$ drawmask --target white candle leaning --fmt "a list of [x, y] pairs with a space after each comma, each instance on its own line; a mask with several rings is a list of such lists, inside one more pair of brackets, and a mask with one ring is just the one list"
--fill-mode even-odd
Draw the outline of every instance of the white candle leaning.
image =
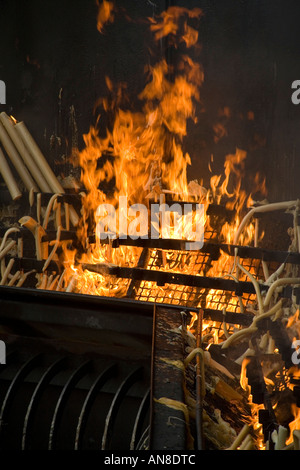
[[[60, 225], [57, 231], [56, 238], [56, 239], [54, 242], [54, 246], [44, 265], [42, 269], [43, 272], [47, 269], [57, 250], [59, 246], [60, 242], [61, 230], [62, 229]], [[52, 242], [49, 243], [52, 244]]]
[[33, 158], [35, 162], [39, 168], [43, 173], [47, 179], [47, 180], [52, 192], [61, 194], [65, 192], [51, 168], [43, 154], [30, 133], [27, 128], [24, 122], [20, 121], [15, 124], [15, 129], [18, 134], [22, 139], [25, 146], [30, 151]]
[[14, 259], [12, 258], [11, 258], [5, 270], [1, 279], [0, 285], [5, 285], [7, 281], [9, 275], [14, 263]]
[[[62, 187], [43, 154], [37, 144], [28, 130], [24, 122], [22, 121], [15, 124], [15, 128], [21, 137], [25, 145], [30, 152], [35, 161], [35, 162], [45, 176], [50, 187], [53, 193], [64, 194], [65, 192], [64, 188]], [[76, 212], [72, 206], [70, 206], [70, 218], [73, 225], [75, 226], [78, 224], [79, 218]]]
[[67, 288], [66, 287], [65, 292], [71, 293], [75, 287], [76, 281], [75, 277], [73, 276], [72, 276], [69, 281]]
[[61, 291], [61, 288], [63, 284], [64, 277], [66, 273], [66, 270], [64, 270], [60, 276], [58, 282], [56, 289], [56, 291]]
[[39, 276], [40, 278], [38, 282], [36, 287], [39, 289], [43, 290], [46, 289], [47, 282], [48, 278], [47, 274], [44, 274]]
[[1, 122], [0, 123], [0, 140], [6, 152], [25, 185], [26, 188], [29, 192], [33, 188], [37, 193], [38, 189], [28, 170], [24, 164], [16, 148], [10, 138]]
[[250, 429], [249, 425], [245, 424], [240, 432], [232, 444], [227, 450], [236, 450], [242, 443], [249, 434], [250, 430]]
[[0, 119], [7, 132], [15, 146], [19, 154], [22, 158], [26, 166], [39, 188], [44, 192], [51, 192], [50, 186], [48, 184], [45, 178], [36, 164], [28, 150], [25, 145], [22, 139], [16, 130], [13, 122], [5, 112], [1, 112], [0, 115]]
[[13, 240], [11, 240], [3, 249], [0, 253], [0, 260], [2, 260], [6, 255], [16, 244], [17, 243]]
[[36, 272], [35, 270], [32, 270], [23, 274], [22, 275], [16, 286], [18, 287], [22, 287], [22, 286], [26, 280], [29, 275]]
[[56, 285], [58, 282], [60, 275], [57, 275], [53, 280], [50, 285], [49, 284], [48, 290], [54, 290]]
[[2, 239], [0, 246], [0, 254], [6, 245], [8, 238], [11, 233], [15, 233], [20, 231], [19, 228], [15, 227], [10, 227], [12, 228], [7, 229]]
[[13, 275], [8, 284], [8, 286], [13, 286], [18, 279], [19, 279], [21, 272], [19, 269], [18, 271], [15, 271], [17, 272]]
[[0, 150], [0, 172], [5, 182], [11, 196], [13, 200], [15, 200], [19, 199], [22, 195], [15, 180], [10, 168], [3, 153], [1, 149]]

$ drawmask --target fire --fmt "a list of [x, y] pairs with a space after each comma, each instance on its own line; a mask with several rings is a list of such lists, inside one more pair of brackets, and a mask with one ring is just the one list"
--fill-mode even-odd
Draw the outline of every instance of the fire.
[[300, 430], [300, 409], [294, 404], [292, 404], [291, 407], [291, 413], [293, 414], [294, 418], [294, 420], [289, 423], [290, 435], [287, 441], [286, 440], [286, 445], [293, 443], [293, 432], [297, 430]]
[[[100, 102], [105, 113], [113, 116], [113, 125], [107, 129], [104, 138], [100, 115], [95, 127], [91, 127], [89, 133], [84, 136], [85, 146], [84, 150], [78, 153], [77, 158], [82, 171], [82, 181], [86, 189], [82, 199], [82, 217], [78, 229], [78, 236], [83, 246], [83, 254], [75, 253], [77, 288], [82, 292], [99, 295], [110, 289], [107, 279], [98, 274], [82, 272], [80, 264], [84, 262], [96, 263], [109, 262], [124, 266], [136, 266], [140, 253], [139, 249], [124, 247], [112, 250], [109, 245], [87, 244], [89, 234], [94, 233], [97, 222], [97, 209], [100, 204], [105, 203], [113, 204], [117, 211], [119, 210], [119, 196], [127, 196], [129, 205], [142, 202], [148, 205], [151, 200], [155, 201], [169, 193], [178, 200], [188, 199], [187, 166], [191, 164], [190, 156], [182, 150], [182, 140], [187, 134], [187, 119], [195, 119], [195, 102], [200, 100], [199, 90], [203, 79], [203, 73], [199, 64], [195, 63], [187, 55], [183, 55], [179, 63], [176, 72], [164, 59], [147, 69], [148, 80], [144, 89], [138, 96], [141, 103], [141, 111], [131, 111], [121, 104], [124, 92], [121, 86], [115, 90], [109, 78], [105, 80], [111, 95], [115, 92], [115, 98], [110, 101], [106, 97]], [[182, 15], [188, 18], [198, 18], [201, 13], [198, 9], [192, 10], [172, 8], [162, 14], [157, 20], [151, 19], [150, 28], [155, 34], [155, 39], [159, 40], [163, 36], [172, 35], [174, 41], [179, 29], [174, 26]], [[98, 14], [98, 28], [101, 33], [105, 22], [112, 20], [113, 3], [106, 1], [101, 4]], [[184, 37], [178, 36], [189, 47], [193, 46], [197, 39], [196, 29], [189, 27], [186, 18], [183, 24]], [[68, 260], [63, 261], [68, 271]], [[74, 275], [72, 266], [68, 274]], [[175, 75], [174, 81], [169, 77]], [[109, 189], [100, 189], [104, 186]]]
[[98, 31], [103, 34], [103, 29], [105, 24], [114, 20], [114, 16], [113, 12], [115, 8], [114, 3], [110, 1], [106, 0], [102, 0], [104, 1], [100, 4], [97, 0], [98, 7], [97, 26]]
[[249, 391], [248, 380], [246, 375], [247, 367], [251, 359], [245, 358], [242, 363], [240, 378], [240, 384], [243, 389], [247, 391]]
[[17, 120], [13, 117], [15, 116], [10, 115], [10, 117], [15, 124], [17, 123]]
[[[163, 59], [145, 68], [146, 85], [138, 95], [139, 110], [132, 110], [123, 84], [116, 85], [106, 76], [108, 96], [98, 100], [95, 109], [100, 110], [96, 123], [84, 137], [85, 148], [73, 156], [81, 170], [81, 181], [85, 189], [81, 194], [82, 207], [77, 232], [80, 247], [70, 249], [67, 242], [61, 242], [62, 253], [60, 260], [64, 268], [63, 276], [40, 275], [39, 289], [46, 288], [99, 296], [126, 297], [132, 279], [117, 279], [113, 276], [95, 273], [83, 268], [83, 264], [100, 264], [107, 267], [121, 266], [135, 268], [139, 265], [144, 250], [136, 246], [113, 246], [111, 239], [103, 243], [96, 230], [101, 216], [98, 211], [99, 205], [112, 205], [118, 214], [116, 230], [119, 236], [123, 234], [121, 219], [127, 226], [134, 220], [121, 204], [121, 198], [126, 198], [129, 206], [143, 203], [150, 212], [150, 203], [165, 203], [168, 197], [174, 202], [181, 203], [185, 201], [204, 204], [205, 209], [202, 222], [206, 232], [213, 233], [210, 242], [232, 245], [246, 209], [254, 204], [254, 194], [266, 195], [266, 183], [258, 172], [253, 179], [253, 194], [248, 195], [243, 188], [247, 152], [239, 148], [225, 157], [223, 174], [213, 174], [213, 155], [209, 164], [211, 175], [207, 190], [195, 180], [188, 183], [187, 170], [191, 162], [190, 155], [184, 151], [183, 141], [188, 136], [188, 120], [197, 121], [196, 105], [201, 102], [200, 90], [204, 79], [203, 69], [188, 54], [188, 49], [198, 46], [198, 32], [188, 21], [196, 22], [203, 15], [200, 9], [189, 10], [182, 7], [171, 7], [155, 18], [149, 18], [149, 25], [156, 41], [168, 38], [168, 44], [174, 47], [185, 46], [185, 53], [181, 55], [175, 67]], [[180, 250], [151, 249], [150, 259], [145, 263], [149, 269], [174, 273], [221, 278], [228, 277], [237, 281], [247, 280], [247, 274], [256, 278], [256, 264], [252, 265], [242, 272], [239, 267], [244, 263], [221, 250], [219, 258], [209, 265], [198, 263], [198, 252]], [[244, 311], [257, 297], [253, 294], [246, 298], [215, 289], [194, 288], [189, 286], [159, 285], [155, 282], [141, 281], [139, 291], [148, 290], [150, 295], [140, 296], [140, 300], [155, 302], [165, 302], [180, 305], [190, 302], [196, 308], [203, 308], [226, 312]], [[242, 361], [240, 385], [249, 395], [252, 428], [257, 434], [258, 446], [263, 440], [257, 413], [264, 405], [257, 406], [253, 402], [246, 374], [249, 358]], [[220, 327], [213, 321], [202, 321], [202, 341], [208, 345], [222, 343], [228, 332], [225, 320]], [[103, 34], [105, 24], [114, 21], [115, 5], [112, 1], [104, 0], [98, 6], [97, 29]], [[215, 228], [213, 219], [206, 210], [212, 203], [221, 206], [234, 215]], [[256, 222], [250, 222], [239, 238], [239, 243], [243, 245], [257, 244]], [[181, 239], [182, 233], [175, 226], [173, 214], [168, 225], [168, 238]], [[298, 407], [291, 407], [295, 420], [290, 423], [291, 443], [293, 431], [300, 429], [300, 416]], [[299, 310], [288, 320], [287, 327], [299, 332]], [[223, 124], [219, 123], [214, 126], [215, 142], [225, 136], [227, 131]], [[187, 329], [192, 332], [198, 316], [194, 314]], [[230, 116], [230, 108], [223, 108], [220, 115]], [[109, 126], [103, 128], [103, 115], [108, 117]], [[272, 388], [275, 382], [265, 377], [266, 384]], [[248, 119], [254, 119], [253, 113], [249, 112]], [[195, 217], [188, 222], [195, 225]], [[180, 214], [180, 221], [186, 216]]]
[[[203, 14], [201, 9], [195, 8], [192, 10], [182, 7], [169, 7], [166, 11], [162, 12], [159, 19], [157, 20], [150, 18], [149, 19], [151, 23], [150, 29], [155, 32], [155, 38], [157, 41], [167, 36], [171, 38], [172, 43], [177, 46], [178, 42], [185, 42], [186, 46], [189, 47], [196, 45], [198, 40], [198, 32], [193, 28], [187, 24], [186, 17], [191, 18], [200, 18]], [[183, 18], [182, 30], [180, 33], [180, 27]]]
[[[160, 15], [149, 19], [149, 26], [156, 42], [165, 38], [172, 47], [184, 44], [186, 49], [174, 66], [162, 60], [145, 68], [147, 79], [144, 89], [139, 93], [140, 109], [135, 112], [127, 106], [129, 101], [124, 85], [115, 85], [106, 77], [108, 96], [97, 101], [97, 110], [101, 109], [95, 124], [84, 137], [85, 148], [75, 156], [81, 170], [81, 179], [86, 191], [82, 195], [82, 212], [77, 234], [83, 249], [62, 255], [65, 268], [65, 281], [74, 280], [75, 291], [87, 294], [125, 296], [129, 280], [114, 279], [82, 269], [82, 263], [104, 263], [127, 267], [136, 267], [141, 254], [141, 248], [122, 246], [113, 249], [110, 243], [102, 243], [97, 238], [90, 243], [90, 236], [95, 234], [98, 221], [97, 209], [100, 204], [111, 204], [130, 223], [130, 218], [120, 205], [120, 196], [126, 196], [129, 204], [144, 203], [148, 208], [152, 201], [164, 203], [167, 196], [174, 201], [189, 201], [202, 202], [206, 208], [210, 203], [222, 204], [236, 213], [231, 222], [224, 223], [219, 233], [219, 242], [232, 243], [242, 212], [251, 199], [241, 188], [244, 175], [246, 152], [240, 149], [225, 158], [224, 175], [212, 175], [209, 189], [205, 190], [197, 183], [193, 185], [187, 181], [187, 169], [191, 162], [190, 155], [183, 150], [183, 141], [187, 136], [187, 125], [189, 120], [196, 122], [196, 104], [201, 101], [200, 90], [205, 76], [201, 66], [188, 55], [189, 48], [198, 47], [198, 32], [194, 26], [203, 14], [199, 7], [191, 10], [181, 7], [170, 7]], [[232, 258], [224, 252], [207, 273], [196, 268], [194, 253], [178, 253], [179, 262], [174, 263], [174, 253], [161, 251], [163, 266], [153, 265], [152, 269], [161, 269], [197, 275], [226, 276], [232, 270]], [[152, 291], [147, 300], [156, 301], [168, 299], [176, 304], [186, 300], [192, 295], [192, 288], [179, 286], [174, 294], [172, 286], [161, 287], [149, 282], [142, 282], [141, 287], [149, 287]], [[97, 23], [98, 30], [102, 33], [105, 24], [114, 20], [115, 5], [108, 0], [99, 5]], [[207, 294], [206, 307], [213, 307], [222, 293], [211, 289]], [[248, 243], [254, 239], [254, 227], [251, 223], [240, 242]], [[241, 307], [241, 299], [233, 297], [227, 305], [228, 309], [233, 311]], [[102, 115], [107, 115], [112, 124], [104, 130], [102, 126]], [[180, 238], [180, 234], [171, 227], [169, 238]], [[205, 213], [202, 223], [210, 230], [210, 220]], [[194, 293], [195, 302], [199, 293]]]

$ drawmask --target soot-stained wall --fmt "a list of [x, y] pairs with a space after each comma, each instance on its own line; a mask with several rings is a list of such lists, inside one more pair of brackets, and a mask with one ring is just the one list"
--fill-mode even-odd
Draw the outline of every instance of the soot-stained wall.
[[[205, 78], [201, 90], [201, 104], [197, 108], [197, 123], [189, 122], [188, 135], [183, 144], [185, 150], [190, 153], [192, 161], [188, 177], [201, 179], [208, 186], [210, 175], [208, 166], [213, 154], [213, 173], [222, 173], [225, 156], [239, 147], [247, 152], [246, 169], [244, 183], [245, 187], [257, 171], [266, 176], [269, 200], [274, 201], [299, 197], [300, 155], [300, 107], [291, 103], [292, 82], [300, 78], [300, 45], [297, 21], [300, 11], [300, 4], [295, 0], [287, 2], [280, 0], [187, 0], [183, 1], [159, 0], [116, 0], [117, 11], [113, 22], [106, 25], [104, 34], [99, 33], [96, 22], [98, 7], [95, 0], [0, 0], [0, 79], [6, 83], [6, 104], [0, 106], [19, 120], [24, 120], [52, 164], [61, 163], [63, 154], [69, 154], [73, 143], [83, 146], [82, 136], [94, 121], [93, 109], [97, 99], [107, 93], [105, 76], [109, 76], [113, 83], [125, 82], [132, 107], [136, 101], [136, 97], [145, 85], [144, 67], [155, 59], [151, 53], [152, 37], [144, 20], [162, 11], [171, 5], [202, 8], [203, 14], [199, 26], [199, 41], [201, 49], [194, 58], [202, 64]], [[165, 51], [162, 45], [155, 49], [157, 55], [164, 56]], [[64, 171], [64, 165], [57, 165], [57, 171]]]

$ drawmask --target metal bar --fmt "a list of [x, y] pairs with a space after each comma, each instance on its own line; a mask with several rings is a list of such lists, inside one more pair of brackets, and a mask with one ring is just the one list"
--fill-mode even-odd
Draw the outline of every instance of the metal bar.
[[40, 363], [42, 356], [41, 354], [37, 354], [29, 359], [17, 372], [8, 389], [2, 404], [0, 415], [0, 442], [4, 433], [7, 417], [11, 407], [11, 405], [21, 384], [22, 384], [26, 376]]
[[150, 406], [150, 388], [145, 395], [140, 405], [136, 418], [132, 434], [130, 445], [130, 450], [140, 450], [136, 448], [136, 447], [141, 437], [143, 423]]
[[[210, 255], [211, 260], [215, 261], [219, 259], [220, 255], [220, 250], [231, 256], [235, 256], [235, 249], [238, 256], [243, 259], [252, 259], [261, 260], [267, 262], [271, 262], [295, 264], [300, 264], [300, 253], [296, 252], [269, 250], [264, 248], [217, 243], [205, 242], [201, 249], [189, 250], [192, 253], [205, 253]], [[117, 248], [120, 246], [126, 246], [141, 247], [147, 249], [159, 249], [169, 251], [186, 251], [186, 241], [174, 239], [138, 239], [136, 240], [115, 238], [111, 243], [112, 248]], [[44, 261], [38, 261], [34, 258], [14, 258], [19, 264], [20, 268], [27, 269], [42, 269]], [[77, 233], [74, 231], [62, 230], [60, 240], [66, 240], [77, 241]], [[10, 238], [14, 239], [21, 238], [32, 238], [31, 232], [22, 230], [20, 232], [12, 233]], [[56, 231], [52, 230], [48, 230], [46, 234], [42, 239], [44, 241], [52, 241], [56, 239]], [[52, 261], [51, 269], [58, 270], [58, 265]], [[94, 235], [89, 236], [90, 243], [94, 242]], [[100, 242], [106, 244], [110, 241], [105, 239]], [[12, 257], [6, 257], [8, 261]]]
[[[150, 431], [150, 451], [167, 450], [177, 451], [189, 448], [187, 416], [184, 411], [186, 410], [183, 386], [184, 380], [184, 352], [183, 339], [180, 327], [182, 326], [182, 317], [181, 312], [160, 306], [156, 306], [154, 310], [153, 341], [152, 345], [151, 390]], [[172, 426], [173, 432], [169, 433]]]
[[[139, 238], [134, 240], [130, 238], [123, 239], [117, 238], [111, 241], [112, 248], [116, 248], [120, 246], [129, 246], [146, 248], [153, 249], [159, 249], [169, 251], [187, 251], [186, 246], [187, 241], [192, 248], [193, 242], [189, 242], [188, 240], [179, 239], [161, 238]], [[217, 260], [220, 254], [220, 250], [218, 244], [210, 243], [204, 243], [202, 247], [199, 250], [199, 244], [194, 241], [195, 246], [195, 250], [189, 249], [192, 253], [196, 252], [209, 253], [213, 260]], [[108, 244], [110, 240], [106, 239], [102, 239], [101, 243]]]
[[148, 302], [141, 302], [134, 300], [105, 297], [34, 289], [29, 288], [0, 286], [0, 320], [4, 319], [13, 322], [14, 318], [27, 323], [33, 322], [62, 325], [76, 324], [78, 328], [87, 328], [116, 331], [125, 333], [139, 334], [150, 337], [152, 334], [152, 317], [153, 305]]
[[[220, 250], [231, 256], [235, 256], [235, 250], [237, 250], [237, 255], [243, 259], [255, 259], [268, 262], [272, 262], [296, 264], [300, 264], [300, 253], [296, 252], [271, 250], [263, 248], [247, 246], [235, 245], [213, 242], [205, 242], [200, 250], [195, 242], [195, 250], [192, 249], [188, 250], [193, 253], [197, 252], [210, 254], [212, 260], [218, 260], [220, 256]], [[147, 248], [152, 249], [160, 249], [168, 251], [186, 251], [186, 241], [179, 239], [162, 239], [164, 238], [152, 239], [149, 238], [145, 239], [140, 238], [135, 240], [129, 238], [125, 239], [117, 238], [111, 241], [113, 249], [122, 246], [130, 246]], [[101, 242], [105, 244], [110, 241], [106, 239]]]
[[[221, 290], [232, 291], [236, 293], [236, 295], [241, 295], [244, 293], [253, 294], [255, 293], [255, 289], [252, 283], [245, 281], [241, 281], [237, 282], [233, 280], [213, 277], [207, 277], [194, 275], [190, 275], [173, 272], [168, 272], [156, 270], [151, 270], [140, 268], [134, 268], [120, 267], [115, 265], [101, 264], [89, 264], [83, 263], [81, 268], [104, 275], [112, 275], [118, 278], [125, 278], [155, 282], [161, 286], [167, 283], [203, 288], [207, 288]], [[268, 286], [260, 286], [261, 290], [267, 290]]]
[[112, 364], [105, 369], [97, 378], [91, 387], [86, 397], [79, 416], [76, 432], [75, 441], [75, 450], [80, 450], [82, 446], [82, 441], [85, 428], [88, 417], [90, 410], [99, 390], [105, 383], [108, 380], [114, 375], [117, 369], [117, 364]]
[[[121, 311], [135, 316], [141, 314], [143, 318], [147, 317], [152, 319], [153, 303], [131, 299], [123, 298], [117, 298], [61, 292], [57, 292], [28, 288], [0, 286], [0, 304], [1, 308], [0, 321], [4, 319], [9, 323], [9, 319], [15, 319], [15, 310], [14, 305], [22, 305], [22, 311], [28, 313], [28, 321], [34, 316], [29, 314], [34, 306], [42, 307], [49, 306], [62, 309], [62, 311], [69, 306], [73, 312], [73, 319], [77, 309], [88, 312], [97, 311], [111, 312], [113, 303], [113, 311]], [[253, 316], [249, 314], [236, 313], [229, 311], [225, 313], [225, 322], [232, 323], [243, 324], [247, 325]], [[204, 318], [220, 321], [224, 321], [223, 311], [211, 309], [204, 309]], [[177, 310], [192, 312], [198, 312], [199, 309], [195, 307], [188, 307], [185, 305], [174, 305], [165, 303], [164, 306]], [[47, 312], [42, 313], [46, 316], [37, 318], [40, 321], [50, 322], [52, 319], [47, 317]], [[9, 311], [9, 315], [5, 316], [6, 304]], [[57, 319], [54, 310], [52, 320]], [[65, 323], [63, 316], [60, 323]], [[75, 321], [81, 321], [77, 316]]]
[[[67, 241], [65, 240], [77, 241], [78, 239], [76, 231], [68, 230], [61, 230], [60, 237], [60, 241]], [[45, 237], [44, 235], [41, 240], [44, 241], [51, 241], [56, 240], [57, 236], [57, 231], [55, 230], [48, 230], [47, 229]]]
[[30, 433], [33, 422], [34, 414], [38, 405], [40, 397], [55, 375], [60, 371], [62, 367], [65, 362], [65, 358], [61, 358], [49, 366], [45, 372], [36, 386], [31, 398], [26, 412], [23, 429], [22, 440], [22, 450], [27, 450], [29, 445], [29, 441]]
[[234, 312], [219, 310], [209, 309], [203, 308], [203, 318], [206, 320], [229, 323], [230, 324], [236, 324], [244, 326], [248, 326], [252, 323], [253, 319], [253, 314], [248, 313]]
[[237, 254], [240, 258], [249, 259], [257, 259], [268, 262], [288, 263], [293, 264], [300, 264], [300, 253], [296, 252], [284, 251], [278, 251], [265, 249], [263, 248], [246, 246], [223, 244], [217, 244], [217, 246], [231, 256], [235, 256], [235, 250], [237, 250]]
[[136, 369], [127, 376], [120, 386], [115, 395], [112, 402], [106, 417], [104, 430], [102, 438], [101, 450], [109, 450], [111, 442], [114, 423], [121, 404], [126, 394], [130, 387], [142, 377], [143, 367], [139, 367]]
[[[36, 270], [36, 272], [40, 272], [41, 273], [45, 264], [45, 260], [38, 260], [35, 258], [30, 258], [24, 257], [20, 258], [18, 257], [6, 256], [5, 259], [7, 263], [10, 259], [14, 259], [14, 269], [17, 270], [22, 270], [27, 271]], [[58, 273], [62, 270], [61, 269], [57, 263], [55, 261], [51, 260], [47, 268], [47, 271], [53, 271], [57, 273]]]
[[237, 211], [226, 208], [226, 207], [219, 204], [213, 204], [213, 203], [208, 206], [206, 213], [207, 215], [225, 218], [225, 220], [229, 222], [232, 221], [236, 214], [236, 212]]
[[61, 393], [58, 399], [52, 419], [50, 429], [48, 446], [48, 450], [53, 450], [55, 443], [57, 435], [59, 425], [61, 420], [65, 405], [73, 389], [81, 378], [86, 374], [90, 367], [93, 361], [88, 360], [77, 368], [73, 373], [63, 388]]
[[209, 351], [212, 358], [213, 359], [217, 362], [222, 365], [233, 374], [237, 376], [239, 376], [241, 372], [241, 366], [233, 360], [225, 355], [223, 350], [221, 344], [211, 344], [209, 348]]
[[[80, 207], [81, 207], [81, 202], [82, 198], [80, 194], [78, 193], [66, 193], [62, 194], [58, 194], [57, 197], [57, 202], [62, 203], [66, 203]], [[41, 202], [43, 205], [47, 204], [54, 195], [54, 193], [41, 193]]]
[[[32, 238], [33, 240], [33, 237], [31, 233], [27, 228], [21, 226], [16, 228], [18, 228], [18, 231], [10, 233], [9, 238], [15, 240], [16, 240], [19, 238]], [[0, 227], [0, 238], [3, 238], [8, 229], [8, 227]]]
[[[137, 265], [137, 267], [143, 268], [147, 268], [146, 267], [149, 261], [150, 255], [150, 250], [147, 248], [143, 248], [142, 252], [139, 258]], [[126, 297], [130, 298], [134, 298], [140, 286], [141, 282], [142, 281], [131, 280], [126, 293]]]
[[[225, 220], [229, 222], [233, 219], [236, 214], [236, 211], [234, 210], [229, 209], [224, 206], [223, 206], [219, 204], [210, 203], [207, 208], [206, 213], [208, 216], [212, 216], [224, 218]], [[198, 205], [199, 207], [199, 202], [181, 201], [175, 201], [166, 195], [165, 199], [165, 203], [169, 205], [175, 204], [182, 205], [182, 206], [188, 204], [193, 206], [191, 207], [195, 210]], [[150, 199], [149, 204], [149, 205], [155, 203], [155, 201]]]
[[[196, 415], [196, 446], [197, 450], [204, 450], [203, 427], [203, 403], [204, 397], [202, 392], [203, 388], [202, 386], [205, 379], [201, 373], [201, 362], [203, 359], [197, 353], [196, 360]], [[203, 311], [201, 308], [198, 313], [196, 342], [197, 348], [202, 348], [202, 339], [203, 317]]]

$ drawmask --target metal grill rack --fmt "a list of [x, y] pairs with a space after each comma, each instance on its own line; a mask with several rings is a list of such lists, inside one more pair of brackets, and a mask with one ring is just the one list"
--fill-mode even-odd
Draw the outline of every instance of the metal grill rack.
[[[127, 297], [142, 301], [204, 309], [214, 312], [225, 312], [242, 313], [255, 302], [256, 298], [255, 290], [248, 276], [241, 271], [236, 283], [227, 275], [234, 260], [236, 248], [240, 264], [257, 280], [264, 280], [267, 272], [270, 276], [277, 270], [282, 263], [300, 264], [300, 254], [287, 251], [269, 250], [251, 246], [237, 246], [225, 244], [220, 238], [218, 229], [227, 217], [232, 217], [232, 213], [219, 206], [210, 206], [209, 210], [210, 216], [208, 227], [205, 232], [203, 249], [195, 251], [184, 251], [182, 240], [139, 240], [136, 246], [143, 247], [142, 252], [136, 268], [115, 268], [109, 269], [107, 274], [113, 274], [117, 283], [122, 278], [131, 279], [127, 291]], [[115, 240], [113, 245], [126, 244], [134, 245], [136, 241]], [[226, 267], [219, 264], [221, 255], [225, 255]], [[220, 321], [214, 324], [214, 328], [220, 329], [222, 325]], [[89, 269], [97, 271], [97, 266], [85, 266]], [[267, 286], [262, 284], [260, 289], [267, 290]], [[229, 325], [228, 330], [232, 329], [234, 325]]]
[[[201, 308], [214, 312], [213, 317], [222, 319], [223, 312], [240, 313], [255, 301], [255, 289], [247, 276], [241, 272], [237, 283], [228, 274], [237, 249], [241, 265], [257, 279], [264, 279], [266, 268], [270, 276], [283, 263], [300, 264], [300, 254], [288, 251], [272, 250], [249, 246], [236, 246], [226, 244], [220, 236], [220, 228], [235, 217], [235, 213], [220, 205], [210, 204], [206, 212], [208, 219], [204, 235], [204, 244], [201, 250], [187, 251], [183, 240], [167, 239], [117, 239], [110, 241], [111, 249], [126, 248], [133, 248], [141, 255], [135, 266], [129, 264], [124, 266], [106, 265], [82, 265], [82, 267], [106, 276], [107, 282], [111, 288], [111, 296], [123, 296], [130, 299], [160, 304], [166, 304], [192, 308]], [[30, 250], [34, 250], [31, 233], [22, 228], [18, 233], [12, 234], [12, 238], [21, 238], [29, 249], [22, 258], [15, 257], [14, 269], [42, 271], [44, 262], [32, 257]], [[75, 229], [62, 231], [61, 239], [68, 240], [76, 248], [79, 243]], [[56, 274], [61, 273], [61, 267], [55, 261], [51, 261], [48, 267], [49, 271]], [[60, 195], [60, 202], [78, 202], [78, 196]], [[56, 232], [50, 225], [45, 234], [46, 240], [55, 240]], [[24, 286], [34, 287], [35, 280], [29, 277]], [[260, 226], [265, 222], [265, 214], [260, 214]], [[114, 289], [121, 285], [121, 294], [114, 294]], [[95, 237], [92, 233], [88, 239], [91, 244], [95, 242]], [[227, 261], [226, 267], [220, 265], [220, 259]], [[261, 289], [268, 289], [262, 283]], [[10, 258], [6, 258], [6, 264]]]

